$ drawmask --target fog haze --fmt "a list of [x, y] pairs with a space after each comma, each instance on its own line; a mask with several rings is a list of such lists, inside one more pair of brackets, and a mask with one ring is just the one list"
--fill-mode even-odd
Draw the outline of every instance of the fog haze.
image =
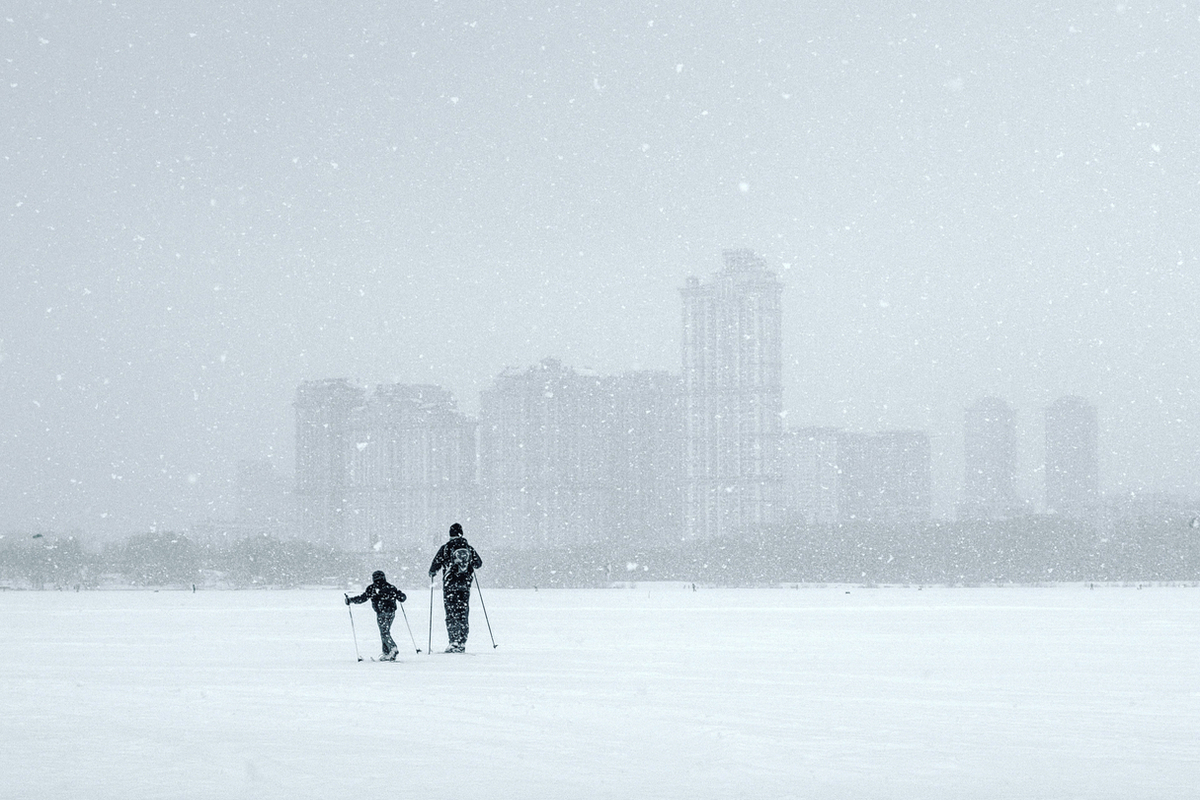
[[680, 371], [680, 286], [719, 269], [724, 248], [754, 248], [783, 279], [784, 401], [787, 425], [927, 429], [933, 437], [934, 513], [950, 514], [961, 490], [963, 408], [990, 394], [1017, 408], [1023, 497], [1039, 502], [1042, 409], [1062, 394], [1082, 395], [1099, 408], [1102, 490], [1200, 492], [1197, 351], [1200, 4], [951, 4], [650, 3], [414, 3], [188, 4], [66, 2], [10, 4], [0, 23], [0, 531], [25, 526], [118, 533], [230, 515], [237, 460], [268, 457], [290, 477], [294, 431], [291, 403], [299, 381], [326, 377], [442, 384], [471, 414], [496, 373], [550, 357], [609, 374], [642, 367]]

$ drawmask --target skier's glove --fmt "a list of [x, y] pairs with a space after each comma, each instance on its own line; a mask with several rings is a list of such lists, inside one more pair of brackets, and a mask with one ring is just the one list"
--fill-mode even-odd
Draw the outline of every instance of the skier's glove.
[[405, 602], [407, 598], [405, 594], [402, 592], [400, 592], [399, 597], [399, 599], [401, 603]]
[[351, 602], [347, 594], [345, 597], [345, 603], [347, 606], [351, 604]]

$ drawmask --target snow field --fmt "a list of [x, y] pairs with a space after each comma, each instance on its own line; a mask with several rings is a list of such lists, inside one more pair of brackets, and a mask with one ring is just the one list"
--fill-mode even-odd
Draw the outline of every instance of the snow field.
[[[156, 592], [0, 592], [0, 799], [13, 798], [576, 798], [1191, 798], [1200, 786], [1200, 588], [857, 588], [699, 589], [668, 583], [607, 590], [498, 590], [485, 587], [484, 597], [499, 647], [493, 650], [476, 596], [467, 655], [415, 653], [401, 615], [392, 628], [403, 659], [397, 664], [358, 662], [340, 590]], [[418, 648], [426, 649], [429, 593], [402, 586], [411, 596], [405, 606]], [[354, 606], [358, 643], [362, 656], [378, 655], [379, 642], [370, 606]], [[439, 601], [433, 620], [434, 650], [446, 646]]]

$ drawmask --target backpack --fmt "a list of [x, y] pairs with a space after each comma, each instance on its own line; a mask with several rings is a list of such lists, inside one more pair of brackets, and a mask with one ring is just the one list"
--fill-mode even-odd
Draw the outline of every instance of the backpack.
[[459, 575], [465, 575], [471, 570], [471, 551], [469, 547], [460, 547], [451, 551], [448, 565], [449, 571]]

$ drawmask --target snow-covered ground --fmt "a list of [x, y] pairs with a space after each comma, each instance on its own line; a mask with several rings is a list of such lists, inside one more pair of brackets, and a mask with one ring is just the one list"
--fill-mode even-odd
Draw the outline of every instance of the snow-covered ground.
[[[663, 584], [604, 590], [495, 590], [483, 585], [497, 649], [493, 649], [476, 599], [468, 655], [415, 654], [401, 616], [394, 629], [403, 657], [397, 664], [356, 662], [348, 612], [338, 591], [0, 592], [0, 798], [471, 798], [1064, 798], [1195, 798], [1200, 790], [1200, 588], [857, 588], [705, 589]], [[406, 607], [418, 647], [426, 648], [429, 593], [404, 586], [412, 595]], [[362, 655], [377, 654], [378, 640], [369, 606], [353, 607]], [[446, 645], [439, 609], [432, 626], [435, 650]]]

